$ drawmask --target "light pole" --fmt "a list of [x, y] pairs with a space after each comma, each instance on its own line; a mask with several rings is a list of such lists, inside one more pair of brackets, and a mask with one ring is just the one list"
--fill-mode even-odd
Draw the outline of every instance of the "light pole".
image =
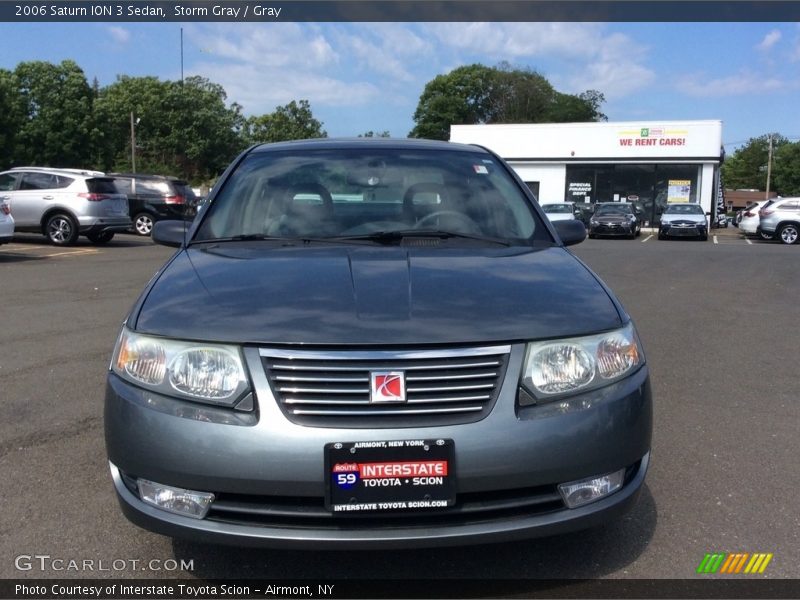
[[773, 151], [773, 137], [771, 133], [769, 136], [768, 157], [767, 174], [766, 183], [766, 187], [765, 200], [769, 200], [770, 187], [771, 179], [771, 167]]
[[136, 172], [136, 162], [135, 151], [136, 145], [135, 130], [135, 126], [139, 123], [141, 119], [139, 118], [134, 119], [134, 112], [131, 110], [130, 117], [131, 146], [131, 151], [132, 173], [135, 174]]
[[135, 152], [135, 127], [134, 114], [131, 110], [130, 117], [130, 122], [131, 144], [131, 152], [132, 170], [133, 175], [136, 173]]

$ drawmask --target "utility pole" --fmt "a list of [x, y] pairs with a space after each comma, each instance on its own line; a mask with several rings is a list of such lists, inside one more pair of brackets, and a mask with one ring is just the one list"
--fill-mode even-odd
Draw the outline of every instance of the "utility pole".
[[773, 149], [773, 138], [772, 134], [769, 135], [768, 158], [766, 186], [765, 200], [769, 200], [770, 187], [771, 179], [771, 168]]
[[136, 173], [135, 150], [135, 127], [134, 114], [131, 110], [130, 117], [131, 146], [131, 149], [132, 173], [135, 174]]

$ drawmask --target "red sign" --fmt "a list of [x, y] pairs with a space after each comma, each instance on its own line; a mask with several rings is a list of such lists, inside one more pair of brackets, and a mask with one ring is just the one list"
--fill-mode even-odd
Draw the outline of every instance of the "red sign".
[[448, 472], [448, 468], [447, 461], [415, 461], [413, 462], [364, 463], [359, 464], [359, 473], [361, 478], [368, 479], [419, 476], [447, 476]]

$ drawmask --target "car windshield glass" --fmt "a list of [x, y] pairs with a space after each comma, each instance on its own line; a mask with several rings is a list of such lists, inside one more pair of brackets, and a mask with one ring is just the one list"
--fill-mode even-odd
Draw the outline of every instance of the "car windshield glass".
[[609, 205], [600, 205], [596, 208], [595, 215], [601, 216], [616, 215], [625, 215], [632, 214], [631, 208], [626, 205], [615, 205], [611, 204]]
[[670, 204], [663, 213], [666, 214], [695, 215], [704, 215], [702, 207], [696, 204]]
[[547, 204], [542, 206], [543, 211], [548, 214], [557, 213], [572, 213], [574, 208], [569, 204]]
[[330, 240], [346, 238], [376, 239], [383, 242], [408, 236], [449, 233], [446, 239], [459, 240], [528, 241], [536, 230], [536, 217], [528, 198], [507, 171], [486, 152], [440, 149], [434, 150], [398, 147], [359, 148], [341, 147], [256, 151], [247, 156], [217, 194], [193, 241], [243, 239], [299, 239]]

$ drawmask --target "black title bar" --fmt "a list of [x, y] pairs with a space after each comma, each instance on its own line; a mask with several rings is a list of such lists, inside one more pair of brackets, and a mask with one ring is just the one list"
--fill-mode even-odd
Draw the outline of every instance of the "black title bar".
[[13, 22], [342, 22], [573, 22], [749, 22], [800, 21], [800, 2], [793, 0], [710, 0], [698, 1], [664, 0], [291, 0], [282, 2], [189, 0], [185, 2], [171, 1], [137, 1], [120, 2], [101, 0], [24, 1], [2, 0], [0, 4], [0, 21]]

